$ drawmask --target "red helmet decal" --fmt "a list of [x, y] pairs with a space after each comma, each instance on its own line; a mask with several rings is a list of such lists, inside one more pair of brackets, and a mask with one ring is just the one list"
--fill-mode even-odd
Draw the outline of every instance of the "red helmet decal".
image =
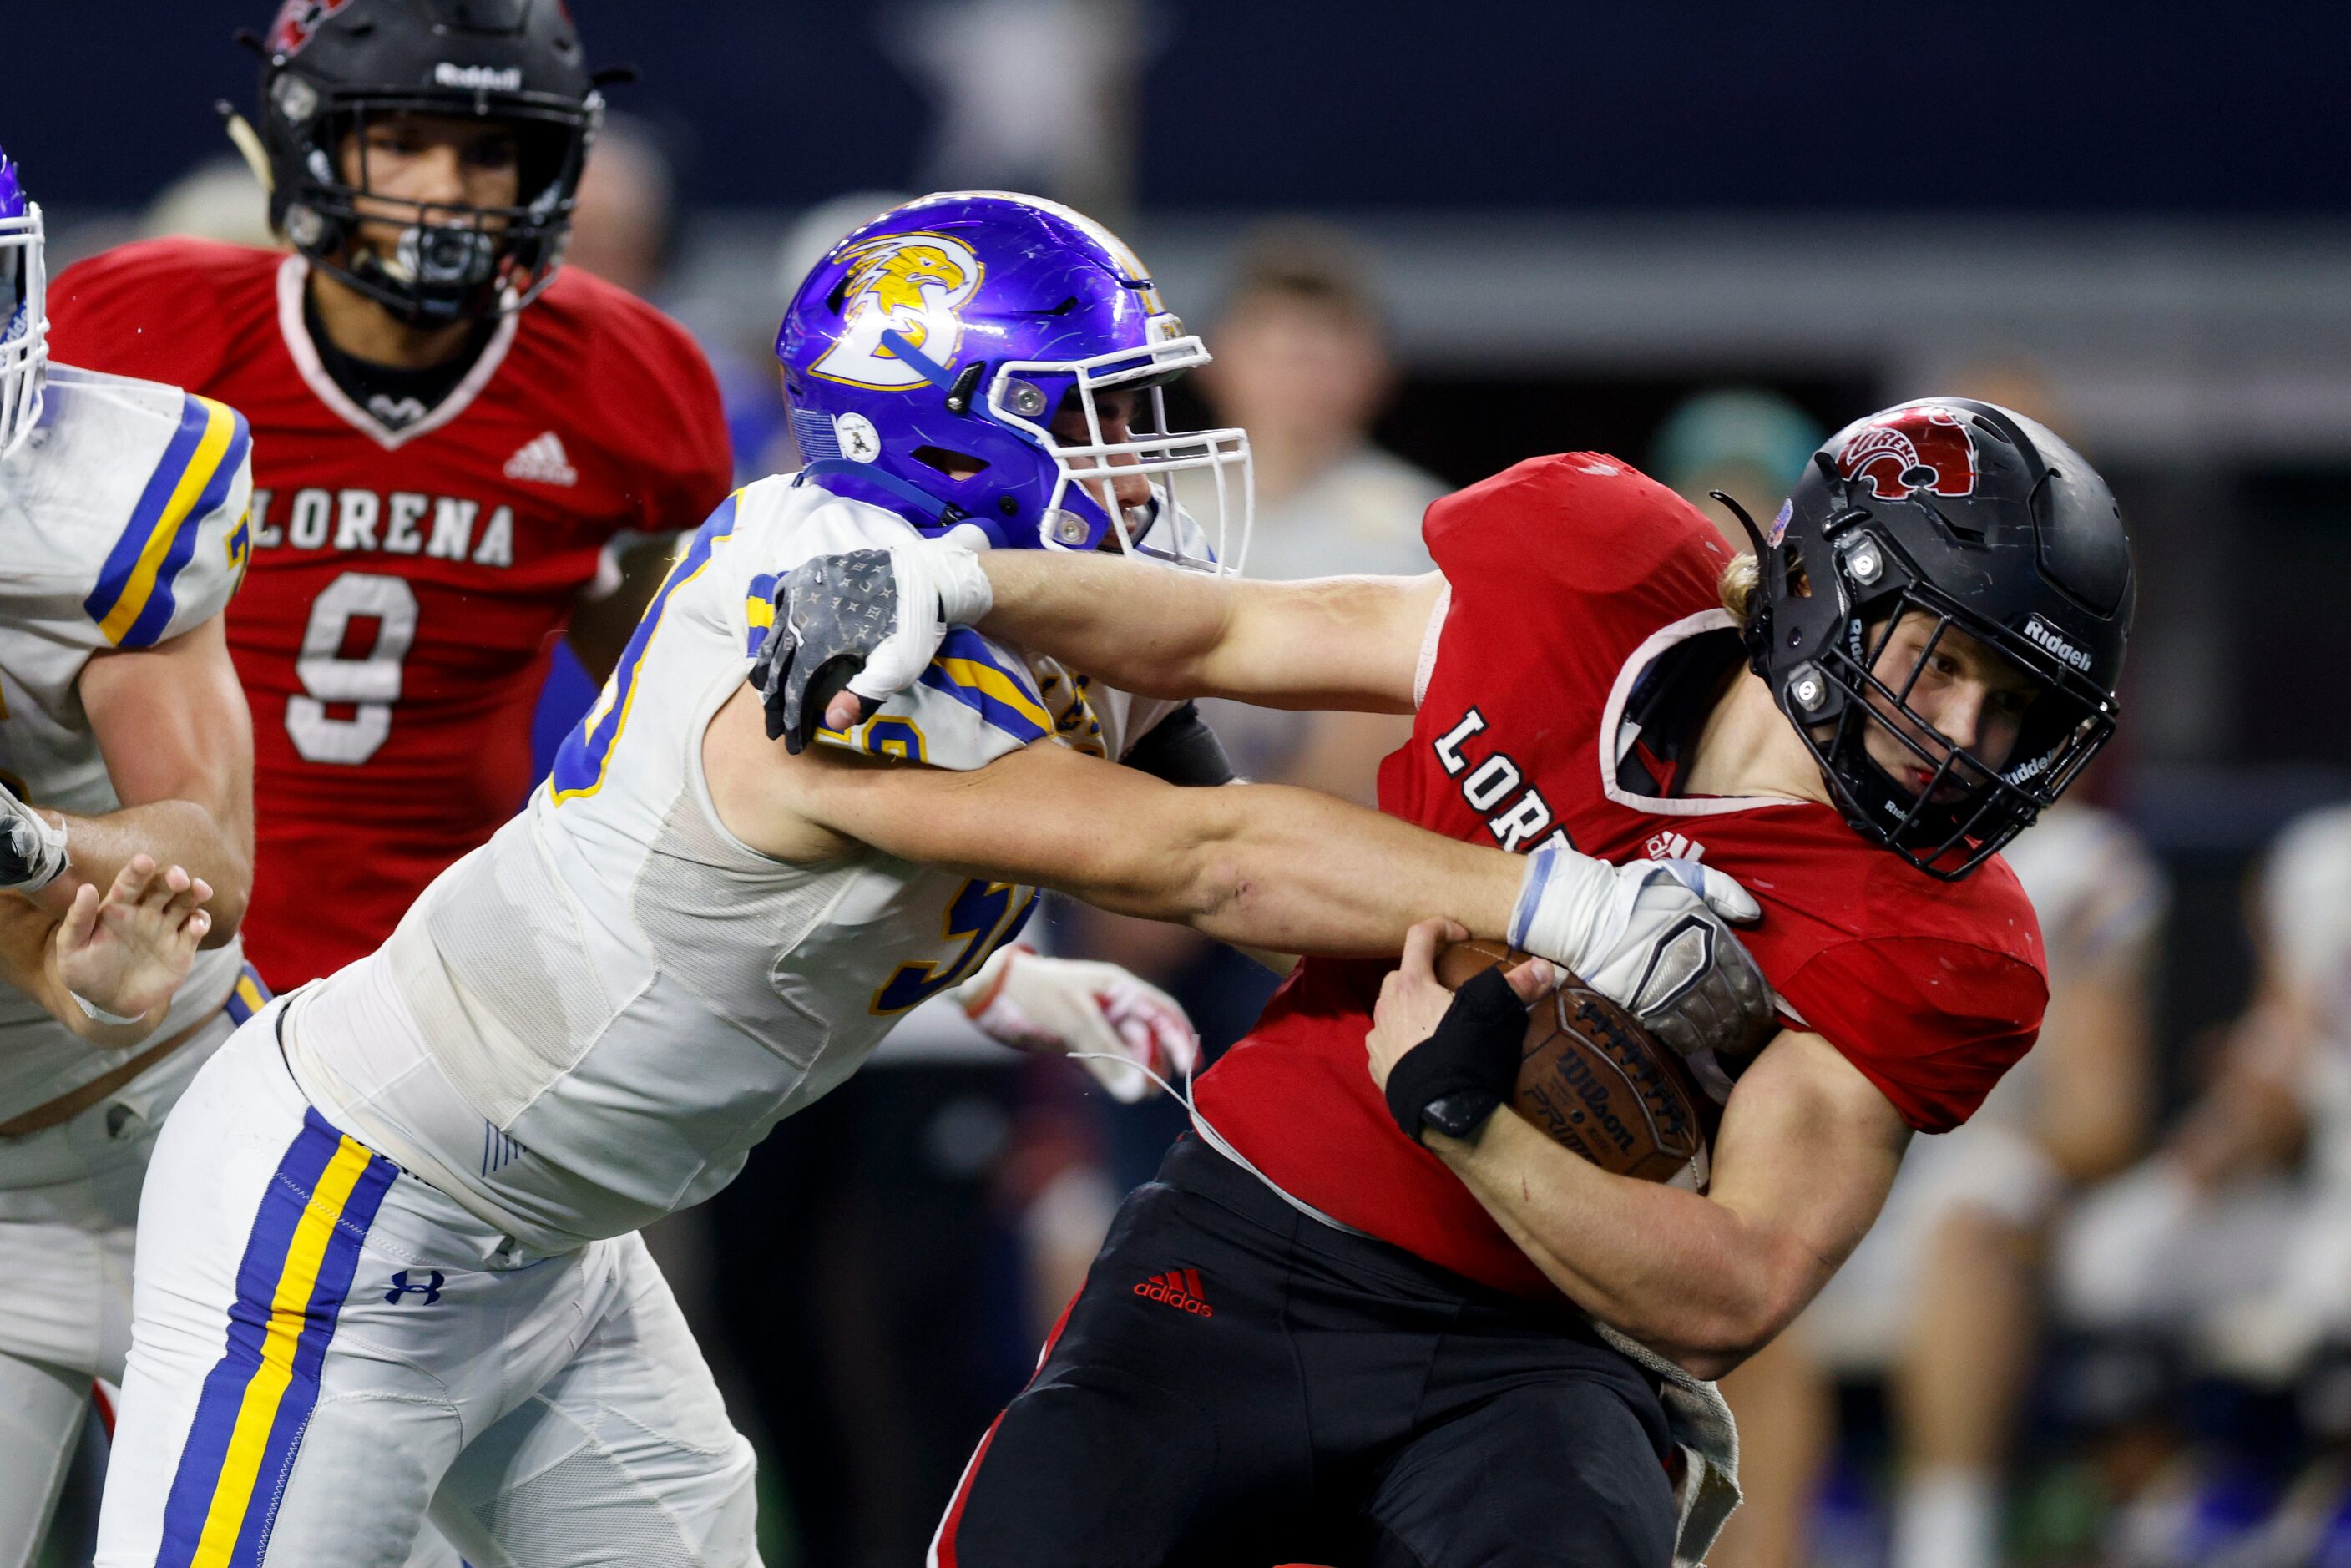
[[284, 0], [267, 39], [267, 46], [273, 54], [290, 56], [298, 52], [308, 43], [320, 23], [349, 4], [350, 0]]
[[1930, 405], [1897, 409], [1858, 426], [1835, 457], [1838, 472], [1848, 481], [1866, 476], [1877, 499], [1899, 499], [1916, 488], [1939, 495], [1963, 497], [1973, 493], [1977, 476], [1974, 447], [1962, 415], [1953, 410]]

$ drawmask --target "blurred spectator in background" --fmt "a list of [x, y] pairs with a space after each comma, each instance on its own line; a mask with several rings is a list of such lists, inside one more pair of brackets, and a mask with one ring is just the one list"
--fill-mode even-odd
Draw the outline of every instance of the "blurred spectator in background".
[[902, 66], [933, 100], [935, 112], [919, 178], [932, 189], [1017, 189], [1064, 202], [1114, 224], [1132, 210], [1141, 70], [1158, 42], [1149, 0], [915, 0], [887, 11], [883, 37]]
[[1739, 501], [1766, 530], [1807, 460], [1827, 433], [1794, 404], [1776, 392], [1759, 389], [1733, 388], [1702, 392], [1681, 403], [1667, 416], [1654, 443], [1649, 472], [1704, 512], [1738, 553], [1753, 548], [1738, 520], [1709, 492], [1720, 490]]
[[[2272, 845], [2249, 901], [2261, 972], [2252, 1005], [2224, 1034], [2210, 1081], [2163, 1144], [2140, 1166], [2086, 1197], [2060, 1238], [2056, 1280], [2060, 1309], [2071, 1325], [2097, 1343], [2165, 1345], [2187, 1375], [2300, 1407], [2301, 1425], [2334, 1451], [2322, 1454], [2311, 1478], [2229, 1561], [2260, 1565], [2343, 1562], [2319, 1549], [2318, 1533], [2345, 1528], [2351, 1478], [2342, 1460], [2351, 1425], [2340, 1405], [2351, 1341], [2351, 804], [2316, 811], [2291, 822]], [[2141, 1428], [2168, 1429], [2168, 1463], [2141, 1463], [2110, 1536], [2114, 1557], [2133, 1563], [2205, 1554], [2213, 1545], [2208, 1519], [2200, 1542], [2182, 1532], [2212, 1512], [2209, 1494], [2230, 1483], [2191, 1448], [2173, 1410], [2139, 1411]]]
[[244, 157], [225, 152], [199, 164], [159, 193], [141, 217], [140, 238], [184, 236], [266, 249], [279, 248], [283, 243], [269, 223], [267, 193]]
[[[1278, 580], [1347, 573], [1412, 575], [1434, 570], [1419, 534], [1422, 513], [1448, 486], [1373, 444], [1370, 430], [1395, 389], [1395, 372], [1381, 316], [1357, 248], [1341, 233], [1300, 225], [1262, 230], [1241, 244], [1236, 281], [1206, 339], [1215, 359], [1194, 378], [1219, 425], [1238, 425], [1249, 433], [1255, 468], [1255, 519], [1245, 568], [1248, 576]], [[1293, 715], [1218, 702], [1203, 707], [1243, 775], [1309, 787], [1369, 804], [1374, 800], [1376, 762], [1410, 734], [1408, 716]], [[1199, 513], [1192, 486], [1178, 483], [1178, 497]]]
[[669, 156], [652, 128], [630, 116], [608, 113], [586, 163], [579, 187], [567, 262], [643, 298], [651, 299], [660, 293], [675, 240], [674, 177]]
[[1725, 1381], [1740, 1425], [1750, 1503], [1715, 1555], [1719, 1568], [1804, 1563], [1806, 1514], [1835, 1435], [1827, 1377], [1839, 1372], [1886, 1378], [1899, 1466], [1892, 1561], [1896, 1568], [1990, 1568], [1998, 1562], [2003, 1483], [2040, 1336], [2042, 1260], [2048, 1230], [2068, 1192], [2123, 1167], [2142, 1138], [2150, 1105], [2149, 975], [2167, 892], [2155, 861], [2122, 821], [2092, 806], [2065, 804], [2049, 812], [2004, 852], [2041, 916], [2053, 994], [2038, 1043], [1961, 1130], [1913, 1141], [1883, 1215], [1843, 1270], [1787, 1335]]

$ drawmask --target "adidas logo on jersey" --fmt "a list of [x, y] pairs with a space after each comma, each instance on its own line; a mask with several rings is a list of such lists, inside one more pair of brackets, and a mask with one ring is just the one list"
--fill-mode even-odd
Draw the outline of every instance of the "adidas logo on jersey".
[[517, 451], [503, 469], [507, 477], [519, 481], [569, 487], [577, 484], [580, 476], [569, 461], [564, 446], [556, 434], [548, 432], [534, 439]]
[[1144, 1299], [1164, 1303], [1194, 1315], [1207, 1317], [1214, 1316], [1214, 1309], [1202, 1298], [1203, 1287], [1197, 1270], [1186, 1269], [1155, 1276], [1133, 1287], [1133, 1293]]
[[1703, 860], [1707, 847], [1677, 832], [1666, 831], [1651, 836], [1645, 844], [1645, 852], [1653, 860], [1677, 859], [1696, 862]]

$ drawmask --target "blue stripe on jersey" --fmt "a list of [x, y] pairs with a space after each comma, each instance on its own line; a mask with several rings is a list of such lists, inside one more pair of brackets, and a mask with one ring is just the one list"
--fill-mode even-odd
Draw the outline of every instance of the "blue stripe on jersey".
[[83, 608], [112, 643], [123, 648], [148, 648], [160, 640], [176, 611], [176, 580], [193, 556], [203, 520], [220, 508], [243, 467], [250, 446], [249, 430], [243, 416], [222, 403], [191, 394], [184, 397], [180, 423], [104, 565]]
[[1037, 695], [1028, 673], [1005, 663], [978, 633], [965, 626], [949, 629], [933, 660], [919, 677], [919, 683], [968, 706], [987, 722], [1026, 744], [1051, 732], [1054, 721]]
[[612, 747], [627, 722], [639, 671], [673, 592], [697, 575], [710, 562], [718, 541], [729, 536], [735, 527], [741, 490], [730, 495], [695, 533], [649, 603], [600, 696], [559, 747], [547, 785], [556, 803], [596, 793], [603, 782]]

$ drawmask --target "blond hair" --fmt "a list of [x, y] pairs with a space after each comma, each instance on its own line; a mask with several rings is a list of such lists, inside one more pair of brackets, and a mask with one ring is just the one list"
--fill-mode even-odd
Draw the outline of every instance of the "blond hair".
[[1722, 607], [1743, 624], [1749, 619], [1761, 586], [1760, 568], [1755, 554], [1742, 551], [1724, 567], [1718, 582], [1719, 598]]

